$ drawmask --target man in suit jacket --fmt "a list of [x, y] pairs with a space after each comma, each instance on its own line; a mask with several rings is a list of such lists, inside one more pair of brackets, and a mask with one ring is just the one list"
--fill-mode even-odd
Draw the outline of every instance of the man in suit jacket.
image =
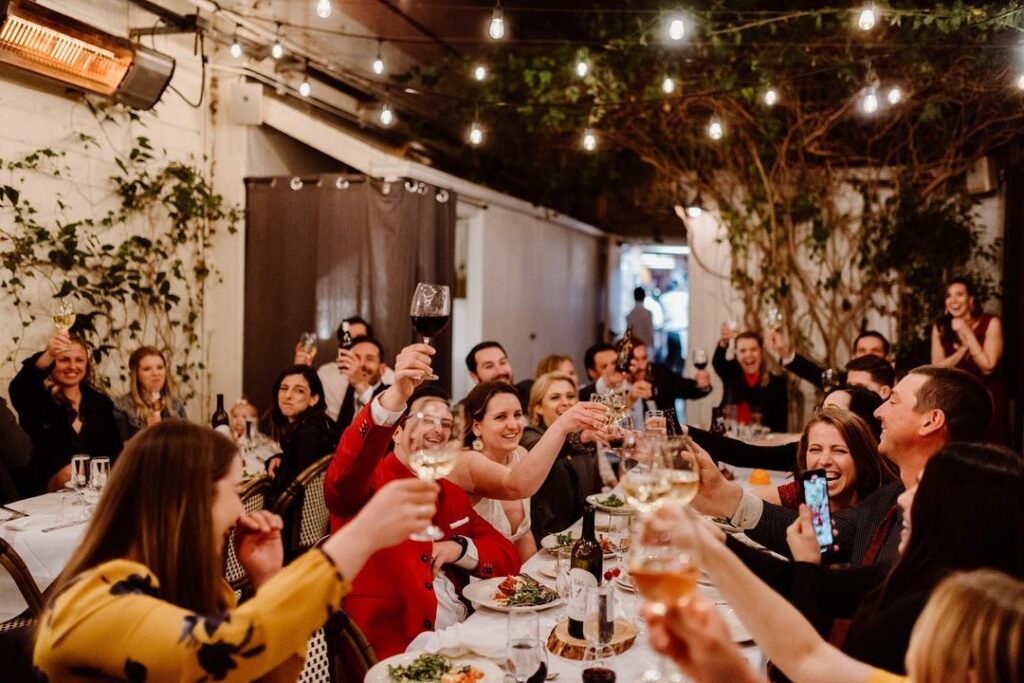
[[505, 351], [501, 344], [496, 341], [488, 340], [477, 344], [468, 353], [465, 360], [469, 376], [474, 385], [492, 381], [504, 382], [513, 386], [516, 390], [524, 414], [526, 413], [533, 384], [533, 378], [528, 378], [518, 383], [514, 381], [513, 369]]
[[383, 382], [382, 375], [386, 365], [382, 360], [384, 353], [382, 345], [374, 338], [367, 336], [353, 338], [351, 349], [339, 348], [339, 366], [348, 379], [348, 384], [343, 397], [336, 422], [338, 433], [343, 432], [365, 405], [369, 404], [373, 397], [384, 391], [389, 385]]
[[[484, 578], [516, 574], [521, 567], [515, 547], [474, 511], [464, 490], [442, 478], [434, 522], [444, 533], [444, 540], [432, 543], [409, 540], [375, 553], [352, 581], [352, 592], [344, 599], [344, 608], [361, 628], [380, 659], [405, 651], [410, 641], [422, 631], [445, 628], [468, 616], [468, 607], [458, 599], [471, 574]], [[324, 484], [332, 531], [340, 527], [359, 511], [375, 490], [394, 479], [414, 476], [408, 466], [409, 454], [424, 443], [444, 444], [449, 438], [453, 418], [447, 399], [429, 387], [414, 394], [423, 377], [431, 373], [430, 358], [436, 351], [427, 344], [416, 344], [405, 348], [395, 363], [395, 383], [364, 407], [343, 435], [337, 451], [327, 471]], [[419, 418], [414, 424], [404, 421], [410, 413]]]
[[[849, 561], [853, 567], [896, 558], [902, 520], [896, 499], [902, 491], [916, 483], [930, 458], [948, 443], [956, 441], [979, 441], [984, 439], [993, 409], [992, 398], [980, 380], [970, 373], [953, 368], [930, 365], [915, 368], [894, 387], [890, 399], [875, 412], [883, 427], [879, 452], [899, 467], [901, 481], [884, 486], [853, 507], [838, 512], [832, 517], [839, 532], [840, 561]], [[790, 556], [785, 531], [797, 516], [795, 511], [765, 502], [743, 491], [736, 483], [726, 481], [706, 453], [701, 453], [701, 489], [692, 506], [704, 514], [728, 518], [752, 539], [781, 554]]]

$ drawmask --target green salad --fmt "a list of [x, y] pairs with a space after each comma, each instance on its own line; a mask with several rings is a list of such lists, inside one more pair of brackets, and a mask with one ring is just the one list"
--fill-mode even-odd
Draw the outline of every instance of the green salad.
[[616, 494], [613, 493], [603, 500], [597, 501], [602, 505], [606, 507], [615, 508], [623, 507], [626, 503], [623, 499], [619, 498]]
[[[429, 683], [439, 683], [452, 669], [451, 661], [441, 655], [422, 654], [407, 665], [388, 666], [389, 677], [394, 681], [403, 681]], [[467, 673], [471, 667], [467, 665], [456, 669], [456, 673]]]

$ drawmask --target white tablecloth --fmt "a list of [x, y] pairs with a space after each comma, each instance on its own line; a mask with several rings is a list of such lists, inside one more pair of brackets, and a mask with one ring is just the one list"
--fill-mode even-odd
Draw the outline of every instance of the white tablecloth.
[[[7, 507], [29, 515], [0, 525], [0, 534], [21, 557], [40, 590], [45, 590], [65, 567], [87, 528], [86, 523], [42, 533], [42, 529], [62, 522], [61, 514], [63, 499], [74, 494], [68, 493], [50, 493], [44, 495], [11, 503]], [[6, 571], [0, 570], [0, 622], [21, 613], [27, 607], [11, 576]], [[14, 527], [26, 527], [19, 530]]]

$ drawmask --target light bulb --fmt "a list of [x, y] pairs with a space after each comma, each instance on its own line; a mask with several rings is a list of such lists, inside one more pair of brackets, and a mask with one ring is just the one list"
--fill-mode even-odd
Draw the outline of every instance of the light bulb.
[[304, 78], [300, 85], [298, 89], [299, 93], [302, 97], [309, 97], [311, 93], [311, 86], [308, 80], [308, 78]]
[[234, 59], [238, 59], [242, 56], [243, 52], [241, 45], [236, 38], [231, 45], [229, 49], [230, 54]]
[[275, 41], [271, 49], [271, 55], [276, 61], [282, 58], [284, 54], [284, 49], [279, 41]]
[[388, 105], [384, 104], [382, 108], [380, 114], [380, 121], [383, 126], [388, 127], [392, 125], [394, 121], [394, 116], [393, 112]]
[[894, 86], [888, 90], [887, 95], [887, 101], [892, 105], [896, 105], [900, 103], [903, 98], [903, 94], [901, 90], [898, 86]]
[[576, 65], [575, 69], [577, 75], [581, 78], [585, 78], [589, 71], [589, 64], [584, 60], [580, 60]]
[[724, 135], [724, 127], [718, 117], [713, 117], [709, 123], [707, 131], [710, 138], [716, 141], [720, 140]]
[[494, 40], [501, 40], [505, 34], [505, 27], [502, 8], [501, 10], [500, 1], [493, 10], [488, 32], [489, 36]]
[[876, 25], [876, 14], [874, 6], [869, 6], [869, 7], [862, 9], [858, 18], [858, 27], [864, 31], [869, 31]]
[[585, 131], [581, 142], [583, 149], [589, 152], [595, 151], [597, 147], [597, 137], [591, 130]]
[[474, 146], [478, 146], [483, 143], [484, 135], [483, 131], [478, 123], [474, 122], [471, 127], [468, 136], [469, 143]]
[[773, 107], [778, 103], [779, 97], [777, 90], [773, 87], [769, 87], [765, 92], [763, 98], [765, 104], [769, 107]]
[[686, 211], [687, 215], [692, 218], [697, 218], [701, 216], [703, 211], [701, 207], [695, 205], [693, 206], [687, 206]]
[[683, 19], [679, 17], [675, 17], [670, 20], [667, 31], [669, 38], [674, 41], [681, 41], [685, 36], [685, 23]]
[[1019, 89], [1024, 90], [1024, 74], [1022, 74], [1016, 79], [1016, 84]]
[[674, 80], [670, 77], [666, 76], [663, 81], [661, 86], [664, 93], [667, 94], [671, 94], [675, 89], [675, 84]]
[[861, 100], [860, 105], [862, 111], [867, 114], [872, 114], [876, 113], [879, 107], [879, 102], [875, 88], [871, 88]]
[[322, 19], [326, 19], [330, 17], [332, 12], [332, 7], [331, 0], [318, 0], [316, 8], [317, 15]]
[[372, 70], [375, 74], [380, 75], [384, 74], [385, 68], [385, 64], [381, 56], [378, 54], [372, 65]]
[[482, 81], [486, 79], [487, 75], [487, 68], [483, 65], [476, 65], [473, 71], [473, 78], [478, 81]]

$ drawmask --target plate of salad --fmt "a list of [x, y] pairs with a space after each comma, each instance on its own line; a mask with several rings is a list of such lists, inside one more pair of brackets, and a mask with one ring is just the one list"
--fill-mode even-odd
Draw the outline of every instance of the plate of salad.
[[378, 662], [367, 673], [363, 683], [502, 683], [504, 675], [499, 667], [486, 659], [471, 656], [463, 657], [451, 657], [421, 652], [401, 653]]
[[563, 601], [556, 591], [540, 583], [532, 577], [524, 573], [474, 582], [468, 585], [463, 591], [463, 596], [475, 604], [493, 610], [505, 612], [527, 610], [542, 610], [561, 605]]
[[627, 503], [621, 496], [614, 492], [609, 493], [601, 493], [593, 494], [587, 497], [586, 501], [602, 512], [613, 514], [626, 515], [635, 512], [634, 508]]

